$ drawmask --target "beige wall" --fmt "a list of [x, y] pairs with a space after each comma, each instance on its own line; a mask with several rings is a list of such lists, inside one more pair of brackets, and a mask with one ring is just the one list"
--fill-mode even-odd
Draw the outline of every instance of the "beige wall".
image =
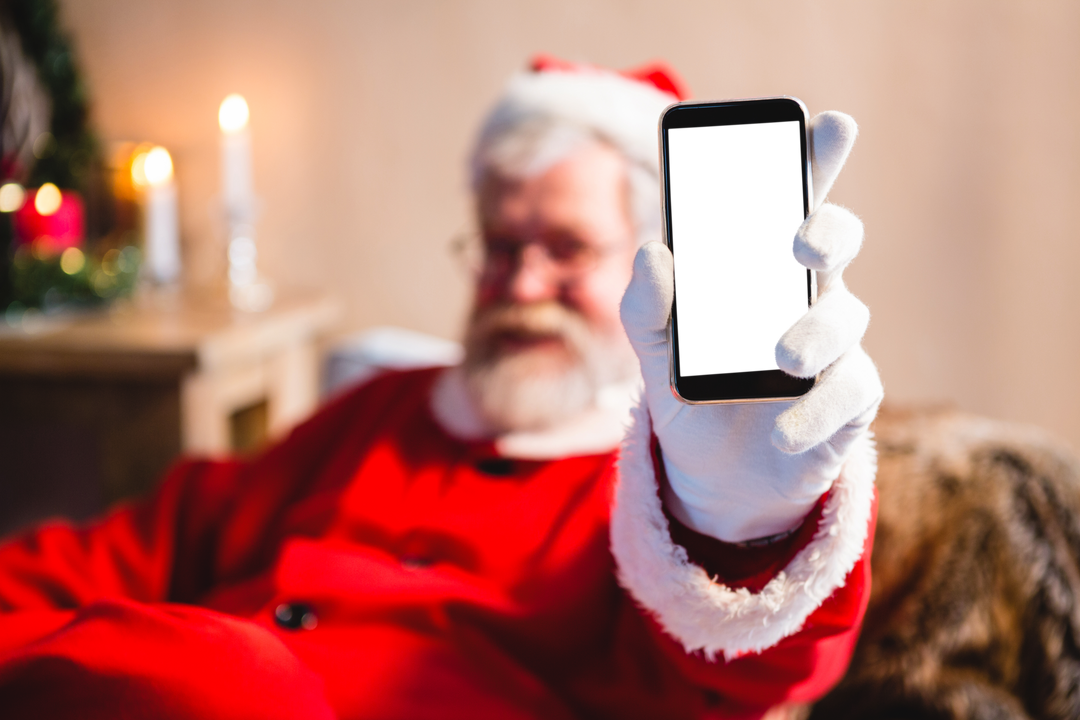
[[213, 200], [217, 184], [216, 104], [229, 92], [243, 92], [251, 103], [257, 189], [266, 204], [259, 229], [267, 273], [283, 286], [324, 287], [344, 300], [347, 330], [386, 322], [455, 337], [467, 305], [467, 286], [446, 253], [447, 239], [464, 223], [468, 209], [462, 165], [472, 130], [508, 75], [537, 50], [620, 67], [663, 56], [680, 69], [699, 98], [795, 94], [813, 110], [843, 109], [861, 122], [861, 139], [831, 198], [858, 211], [867, 225], [867, 246], [849, 273], [849, 284], [872, 307], [873, 321], [866, 343], [879, 364], [893, 401], [946, 401], [991, 415], [1043, 424], [1080, 446], [1080, 282], [1076, 210], [1080, 202], [1080, 4], [1075, 2], [911, 1], [748, 2], [623, 0], [429, 1], [62, 0], [63, 9], [89, 77], [99, 129], [107, 139], [153, 140], [167, 145], [175, 155], [182, 195], [182, 228], [190, 278], [203, 280], [221, 269]]

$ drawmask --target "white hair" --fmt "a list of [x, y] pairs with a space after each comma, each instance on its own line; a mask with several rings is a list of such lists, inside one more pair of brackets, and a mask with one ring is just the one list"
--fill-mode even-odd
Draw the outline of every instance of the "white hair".
[[540, 174], [586, 145], [599, 142], [614, 148], [625, 161], [628, 204], [638, 243], [660, 239], [661, 216], [656, 124], [663, 109], [674, 101], [673, 97], [643, 83], [602, 71], [576, 72], [546, 71], [517, 74], [511, 81], [502, 97], [483, 123], [470, 159], [471, 185], [478, 192], [484, 180], [491, 173], [509, 177], [531, 177]]

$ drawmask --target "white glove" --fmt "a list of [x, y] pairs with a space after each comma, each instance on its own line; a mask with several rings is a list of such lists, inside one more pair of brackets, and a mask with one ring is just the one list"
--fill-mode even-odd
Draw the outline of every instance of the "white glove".
[[689, 406], [675, 399], [669, 386], [667, 325], [673, 296], [673, 259], [665, 244], [646, 243], [636, 255], [633, 276], [620, 306], [623, 324], [639, 359], [645, 383], [645, 399], [661, 449], [669, 483], [663, 499], [670, 512], [685, 526], [726, 542], [740, 542], [774, 535], [796, 528], [839, 475], [844, 461], [858, 439], [866, 434], [884, 393], [874, 364], [859, 344], [869, 322], [869, 311], [843, 284], [842, 271], [858, 252], [863, 238], [862, 222], [852, 213], [835, 205], [821, 204], [849, 153], [858, 130], [854, 120], [842, 113], [828, 112], [816, 116], [810, 124], [815, 209], [799, 229], [794, 240], [794, 255], [800, 263], [817, 272], [819, 300], [779, 341], [775, 354], [780, 369], [799, 377], [812, 377], [824, 371], [813, 389], [795, 402]]

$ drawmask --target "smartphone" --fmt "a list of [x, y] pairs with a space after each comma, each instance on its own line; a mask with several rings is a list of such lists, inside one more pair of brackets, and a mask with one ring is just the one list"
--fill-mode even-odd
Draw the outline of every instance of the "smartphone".
[[807, 310], [816, 295], [813, 273], [794, 259], [793, 238], [812, 207], [806, 107], [792, 96], [730, 101], [679, 103], [668, 108], [660, 118], [665, 238], [674, 258], [675, 292], [669, 329], [671, 385], [675, 397], [690, 404], [776, 401], [797, 398], [813, 388], [814, 379], [795, 378], [780, 370], [774, 357], [778, 340]]

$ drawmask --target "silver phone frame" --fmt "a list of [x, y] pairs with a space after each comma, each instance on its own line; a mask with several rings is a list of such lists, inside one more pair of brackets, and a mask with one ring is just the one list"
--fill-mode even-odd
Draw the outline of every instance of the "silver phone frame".
[[[768, 100], [790, 100], [795, 102], [803, 112], [805, 141], [807, 150], [805, 161], [806, 188], [809, 210], [806, 218], [816, 210], [813, 191], [812, 160], [812, 149], [810, 133], [810, 115], [805, 105], [798, 97], [783, 95], [706, 101], [701, 100], [681, 101], [668, 105], [660, 115], [657, 123], [658, 143], [658, 164], [660, 172], [660, 192], [663, 241], [673, 255], [673, 251], [670, 243], [667, 207], [667, 193], [665, 188], [663, 120], [672, 109], [688, 105], [716, 104]], [[678, 401], [690, 405], [706, 405], [786, 402], [796, 400], [806, 395], [785, 397], [708, 400], [691, 400], [679, 395], [675, 381], [673, 316], [669, 310], [667, 329], [669, 369], [669, 387], [672, 394]], [[818, 300], [817, 272], [809, 269], [810, 273], [810, 287], [808, 311]], [[673, 265], [673, 294], [672, 303], [674, 303], [674, 262]], [[819, 373], [815, 378], [815, 386], [820, 377]]]

